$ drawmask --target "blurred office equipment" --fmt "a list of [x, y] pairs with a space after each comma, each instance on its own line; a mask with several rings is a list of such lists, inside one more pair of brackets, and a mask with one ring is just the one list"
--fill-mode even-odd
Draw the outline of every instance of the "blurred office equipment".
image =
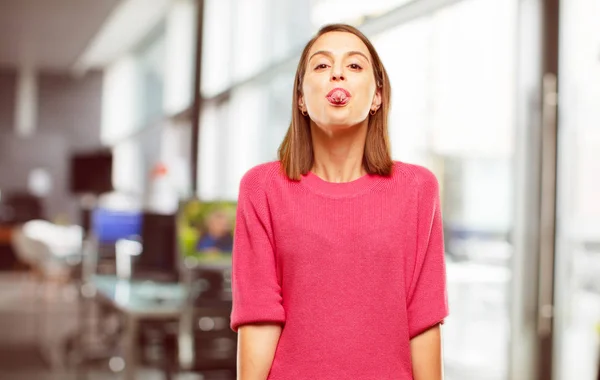
[[142, 212], [135, 210], [115, 210], [99, 207], [93, 210], [91, 217], [91, 225], [92, 231], [98, 242], [105, 244], [114, 243], [120, 239], [129, 238], [140, 235], [143, 215]]
[[69, 183], [69, 188], [72, 194], [93, 194], [97, 195], [108, 192], [113, 191], [112, 178], [113, 157], [111, 151], [100, 151], [96, 152], [77, 153], [71, 156], [70, 162]]
[[45, 277], [51, 277], [55, 274], [68, 271], [81, 262], [83, 230], [80, 226], [74, 225], [65, 226], [59, 225], [43, 220], [31, 220], [18, 227], [15, 227], [13, 234], [13, 246], [19, 258]]
[[[197, 261], [185, 267], [180, 266], [179, 251], [176, 238], [176, 216], [143, 212], [137, 219], [120, 213], [121, 222], [130, 217], [129, 234], [115, 232], [125, 230], [109, 227], [105, 217], [102, 229], [96, 222], [96, 230], [104, 242], [115, 241], [116, 274], [101, 273], [90, 276], [88, 284], [93, 290], [87, 298], [84, 314], [89, 312], [95, 304], [98, 309], [98, 320], [114, 319], [118, 326], [109, 330], [107, 326], [96, 326], [96, 330], [100, 335], [105, 359], [121, 357], [125, 364], [125, 379], [133, 379], [139, 366], [159, 368], [169, 378], [179, 372], [203, 373], [206, 379], [228, 379], [235, 378], [236, 335], [229, 329], [229, 318], [231, 307], [230, 260], [209, 263]], [[81, 335], [88, 335], [92, 326], [85, 324]], [[135, 230], [140, 231], [138, 236], [131, 234]], [[82, 359], [81, 365], [87, 366], [86, 360]]]
[[[165, 346], [161, 337], [170, 331], [176, 334], [178, 321], [182, 313], [185, 299], [183, 286], [179, 282], [179, 264], [176, 240], [176, 216], [149, 212], [97, 209], [92, 214], [90, 241], [89, 270], [82, 287], [82, 312], [80, 316], [81, 356], [76, 359], [83, 374], [90, 364], [103, 358], [107, 361], [118, 358], [126, 363], [125, 374], [126, 379], [134, 378], [140, 357], [148, 365], [164, 367], [162, 362], [167, 355], [160, 353]], [[107, 320], [113, 320], [112, 324], [103, 323]]]
[[232, 331], [229, 326], [232, 301], [231, 288], [231, 267], [227, 264], [200, 264], [196, 266], [186, 268], [184, 275], [184, 282], [187, 293], [187, 299], [185, 308], [180, 320], [179, 332], [178, 336], [166, 336], [167, 352], [171, 353], [167, 369], [173, 372], [167, 374], [167, 379], [171, 379], [174, 373], [186, 371], [201, 373], [208, 379], [228, 380], [236, 378], [237, 334]]
[[8, 191], [4, 192], [0, 192], [0, 269], [10, 270], [15, 268], [21, 264], [18, 260], [12, 242], [13, 230], [20, 225], [31, 220], [38, 219], [44, 219], [45, 215], [42, 199], [25, 191]]
[[61, 226], [44, 220], [32, 220], [14, 228], [12, 239], [12, 245], [19, 259], [31, 268], [31, 276], [34, 286], [33, 308], [36, 312], [33, 316], [32, 325], [35, 330], [36, 343], [41, 355], [51, 367], [55, 368], [64, 365], [60, 352], [63, 342], [73, 331], [73, 325], [69, 321], [69, 315], [65, 315], [62, 306], [69, 303], [76, 296], [69, 296], [73, 290], [69, 283], [79, 280], [82, 257], [82, 243], [83, 231], [81, 227], [76, 225]]
[[141, 254], [135, 257], [132, 266], [132, 277], [138, 279], [147, 279], [167, 281], [177, 281], [179, 277], [179, 266], [178, 251], [176, 237], [176, 216], [173, 214], [163, 214], [151, 213], [145, 212], [142, 219], [141, 238], [142, 250]]
[[11, 246], [12, 242], [13, 228], [9, 225], [0, 224], [0, 269], [5, 270], [13, 269], [17, 261], [14, 251]]
[[88, 237], [88, 241], [91, 247], [89, 257], [86, 257], [86, 273], [93, 274], [115, 274], [117, 260], [116, 243], [121, 239], [139, 239], [142, 230], [143, 216], [143, 212], [136, 210], [116, 210], [100, 207], [98, 207], [90, 212], [90, 233]]
[[[111, 275], [93, 276], [89, 283], [94, 290], [85, 307], [86, 314], [90, 312], [90, 308], [94, 306], [98, 308], [99, 335], [100, 349], [87, 345], [83, 346], [83, 358], [79, 359], [82, 373], [86, 374], [90, 362], [96, 361], [103, 356], [106, 362], [115, 357], [125, 362], [124, 379], [129, 380], [135, 379], [140, 362], [164, 368], [165, 355], [160, 352], [156, 356], [155, 351], [164, 347], [162, 336], [168, 333], [176, 332], [177, 323], [183, 312], [186, 297], [184, 287], [178, 282], [160, 282], [136, 279], [125, 280]], [[107, 317], [114, 321], [117, 325], [101, 324]], [[93, 331], [83, 330], [82, 334], [86, 335]], [[84, 328], [90, 328], [89, 323]]]
[[[176, 281], [179, 276], [179, 268], [178, 251], [176, 237], [176, 217], [172, 214], [159, 214], [150, 212], [97, 209], [92, 212], [92, 242], [95, 246], [94, 257], [90, 259], [95, 267], [94, 273], [105, 274], [116, 274], [117, 261], [124, 263], [127, 259], [130, 264], [129, 272], [131, 278], [153, 280]], [[140, 252], [133, 254], [129, 248], [135, 245], [141, 248]], [[122, 247], [123, 258], [118, 258], [119, 253], [118, 246]]]
[[41, 198], [26, 192], [8, 192], [1, 197], [0, 198], [0, 223], [12, 224], [12, 225], [26, 222], [35, 219], [44, 219], [44, 209]]

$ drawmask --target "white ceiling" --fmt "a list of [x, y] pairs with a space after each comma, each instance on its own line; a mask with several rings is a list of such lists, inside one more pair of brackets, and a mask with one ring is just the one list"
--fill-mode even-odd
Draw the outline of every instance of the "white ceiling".
[[120, 0], [0, 0], [0, 66], [21, 67], [30, 65], [39, 69], [62, 70], [68, 70], [72, 67], [94, 37]]
[[[74, 72], [83, 72], [88, 69], [105, 67], [116, 60], [134, 49], [167, 15], [172, 4], [176, 2], [181, 4], [186, 2], [181, 0], [122, 0], [107, 19], [105, 23], [80, 57], [73, 68]], [[195, 0], [186, 0], [190, 2]]]

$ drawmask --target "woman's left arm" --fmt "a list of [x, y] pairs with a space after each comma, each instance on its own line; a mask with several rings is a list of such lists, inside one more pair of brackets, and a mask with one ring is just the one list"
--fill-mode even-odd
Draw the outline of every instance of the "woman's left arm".
[[448, 315], [448, 301], [442, 214], [438, 182], [433, 173], [425, 169], [421, 173], [419, 185], [419, 190], [417, 224], [417, 249], [414, 257], [406, 256], [414, 261], [408, 261], [407, 276], [410, 280], [407, 295], [407, 310], [411, 357], [414, 380], [443, 380], [443, 364], [441, 334], [441, 326]]
[[438, 324], [420, 334], [412, 338], [410, 342], [413, 373], [414, 380], [443, 380], [442, 352], [441, 335], [441, 326]]

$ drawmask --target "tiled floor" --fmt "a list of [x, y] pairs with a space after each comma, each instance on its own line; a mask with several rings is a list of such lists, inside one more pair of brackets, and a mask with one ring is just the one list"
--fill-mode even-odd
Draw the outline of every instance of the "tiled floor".
[[[32, 278], [24, 273], [0, 273], [0, 380], [76, 380], [74, 369], [52, 368], [43, 356], [38, 348], [38, 342], [45, 342], [45, 346], [49, 348], [50, 358], [59, 358], [62, 347], [62, 337], [67, 336], [74, 331], [77, 308], [72, 289], [67, 288], [60, 291], [51, 287], [46, 288], [44, 298], [53, 300], [47, 306], [52, 316], [52, 321], [45, 321], [37, 318], [40, 314], [34, 302], [34, 288]], [[87, 380], [100, 380], [119, 379], [118, 375], [113, 373], [107, 368], [95, 370], [90, 373]], [[140, 374], [139, 379], [157, 380], [163, 378], [158, 374], [147, 371]]]

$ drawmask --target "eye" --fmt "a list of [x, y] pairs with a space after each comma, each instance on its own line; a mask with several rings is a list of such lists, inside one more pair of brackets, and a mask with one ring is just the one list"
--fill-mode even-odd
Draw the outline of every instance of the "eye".
[[353, 63], [349, 65], [350, 68], [355, 70], [359, 70], [363, 68], [359, 65], [355, 63]]
[[327, 67], [327, 65], [323, 63], [319, 64], [315, 67], [315, 70], [319, 69], [323, 69]]

